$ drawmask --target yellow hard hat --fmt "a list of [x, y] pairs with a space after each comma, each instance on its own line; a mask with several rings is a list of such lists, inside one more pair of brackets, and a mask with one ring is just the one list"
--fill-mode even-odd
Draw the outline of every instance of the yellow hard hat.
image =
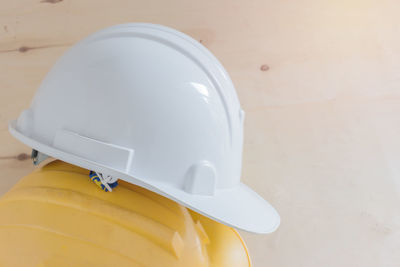
[[246, 247], [239, 234], [232, 228], [202, 216], [166, 198], [138, 186], [123, 182], [110, 193], [99, 190], [90, 180], [89, 171], [60, 161], [54, 161], [25, 177], [5, 195], [0, 200], [0, 266], [189, 266], [193, 267], [200, 266], [251, 266]]

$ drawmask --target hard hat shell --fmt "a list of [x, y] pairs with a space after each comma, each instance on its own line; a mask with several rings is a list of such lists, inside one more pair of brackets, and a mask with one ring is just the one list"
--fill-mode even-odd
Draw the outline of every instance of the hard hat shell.
[[226, 71], [215, 57], [197, 41], [175, 30], [158, 25], [133, 23], [114, 26], [97, 32], [78, 43], [63, 55], [47, 75], [36, 94], [30, 108], [22, 112], [18, 119], [10, 123], [9, 129], [14, 136], [26, 144], [43, 153], [70, 163], [128, 181], [163, 195], [219, 222], [251, 232], [266, 233], [274, 231], [279, 224], [279, 216], [272, 206], [245, 185], [240, 182], [243, 138], [243, 127], [244, 113], [240, 106], [234, 87]]
[[99, 189], [89, 180], [89, 171], [57, 160], [24, 177], [7, 193], [0, 200], [0, 266], [123, 266], [216, 267], [247, 267], [251, 265], [246, 246], [234, 229], [201, 216], [170, 200], [138, 186], [122, 181], [112, 193], [105, 193]]

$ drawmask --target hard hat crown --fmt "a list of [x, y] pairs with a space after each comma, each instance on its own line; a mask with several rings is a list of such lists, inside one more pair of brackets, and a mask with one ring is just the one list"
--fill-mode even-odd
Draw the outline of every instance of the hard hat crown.
[[[212, 193], [213, 186], [224, 188], [236, 185], [240, 179], [241, 135], [240, 108], [231, 82], [216, 59], [206, 54], [200, 46], [196, 46], [192, 41], [162, 27], [139, 26], [135, 25], [114, 28], [94, 34], [74, 47], [60, 59], [41, 85], [30, 109], [33, 128], [27, 129], [29, 134], [39, 137], [48, 144], [54, 144], [62, 149], [97, 162], [99, 157], [106, 157], [100, 163], [140, 178], [164, 181], [186, 189], [193, 193]], [[114, 152], [110, 149], [100, 147], [109, 144], [120, 146], [125, 152]], [[19, 129], [24, 128], [25, 121], [18, 121]], [[109, 159], [121, 154], [117, 161]], [[206, 174], [207, 178], [199, 177], [199, 174]], [[97, 155], [103, 153], [110, 155]]]

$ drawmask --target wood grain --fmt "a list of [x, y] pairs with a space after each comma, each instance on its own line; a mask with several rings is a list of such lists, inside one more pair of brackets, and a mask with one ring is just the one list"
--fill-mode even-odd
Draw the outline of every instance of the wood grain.
[[256, 189], [277, 208], [282, 217], [282, 225], [276, 233], [264, 236], [244, 234], [255, 266], [398, 266], [400, 261], [400, 194], [400, 74], [400, 5], [398, 1], [359, 0], [319, 1], [315, 0], [283, 1], [262, 0], [240, 1], [147, 1], [117, 0], [113, 1], [89, 0], [26, 0], [12, 1], [0, 0], [0, 163], [1, 173], [0, 194], [5, 192], [20, 178], [34, 169], [23, 153], [30, 153], [29, 149], [12, 138], [7, 131], [7, 122], [17, 117], [20, 111], [28, 106], [36, 89], [53, 64], [71, 45], [92, 32], [111, 25], [128, 22], [153, 22], [176, 28], [196, 38], [219, 58], [230, 74], [236, 86], [243, 107], [246, 112], [243, 180]]

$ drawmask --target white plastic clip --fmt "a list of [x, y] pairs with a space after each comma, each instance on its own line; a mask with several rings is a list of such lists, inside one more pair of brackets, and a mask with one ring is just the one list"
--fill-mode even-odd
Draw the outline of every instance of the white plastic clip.
[[101, 183], [106, 187], [108, 191], [112, 192], [112, 188], [108, 185], [117, 181], [119, 179], [114, 178], [110, 175], [103, 174], [98, 172], [96, 172], [96, 173], [99, 178]]

